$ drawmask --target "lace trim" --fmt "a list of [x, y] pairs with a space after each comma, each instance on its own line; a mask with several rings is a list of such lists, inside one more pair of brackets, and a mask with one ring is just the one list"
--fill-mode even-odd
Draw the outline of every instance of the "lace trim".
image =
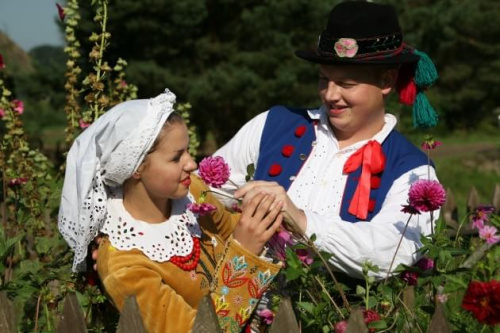
[[123, 205], [122, 195], [121, 191], [113, 194], [108, 201], [108, 213], [104, 224], [101, 231], [109, 236], [109, 241], [115, 248], [126, 251], [134, 249], [137, 249], [144, 253], [149, 259], [159, 262], [164, 262], [169, 261], [172, 256], [185, 256], [191, 253], [193, 249], [193, 241], [191, 236], [201, 238], [201, 230], [197, 220], [198, 215], [186, 210], [186, 205], [195, 201], [193, 197], [190, 193], [185, 197], [181, 199], [172, 201], [172, 212], [171, 216], [167, 221], [160, 223], [149, 223], [135, 219], [128, 213]]

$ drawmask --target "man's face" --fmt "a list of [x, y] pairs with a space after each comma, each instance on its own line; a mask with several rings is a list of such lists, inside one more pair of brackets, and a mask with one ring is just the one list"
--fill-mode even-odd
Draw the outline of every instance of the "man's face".
[[384, 123], [384, 116], [385, 110], [384, 99], [390, 92], [397, 74], [395, 70], [384, 71], [376, 67], [364, 65], [321, 65], [319, 72], [319, 94], [325, 107], [325, 111], [334, 132], [339, 140], [351, 140], [358, 141], [371, 138], [375, 134], [380, 131]]

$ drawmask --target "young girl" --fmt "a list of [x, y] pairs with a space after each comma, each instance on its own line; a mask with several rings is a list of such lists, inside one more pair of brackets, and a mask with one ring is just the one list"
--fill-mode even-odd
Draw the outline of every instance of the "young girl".
[[281, 267], [259, 257], [264, 245], [280, 226], [282, 202], [274, 202], [274, 196], [261, 194], [243, 205], [242, 214], [231, 215], [209, 193], [204, 201], [218, 207], [211, 215], [199, 216], [185, 208], [208, 189], [192, 172], [196, 169], [196, 164], [188, 152], [188, 134], [186, 126], [180, 117], [172, 111], [175, 97], [168, 89], [164, 93], [151, 100], [137, 100], [121, 103], [102, 116], [76, 139], [68, 154], [65, 178], [59, 215], [59, 230], [75, 252], [73, 271], [84, 269], [88, 245], [99, 232], [105, 234], [98, 251], [98, 272], [105, 288], [117, 308], [121, 310], [127, 297], [135, 294], [146, 329], [150, 332], [189, 332], [195, 320], [197, 306], [204, 295], [211, 294], [220, 325], [225, 332], [239, 332], [248, 320], [263, 293]]

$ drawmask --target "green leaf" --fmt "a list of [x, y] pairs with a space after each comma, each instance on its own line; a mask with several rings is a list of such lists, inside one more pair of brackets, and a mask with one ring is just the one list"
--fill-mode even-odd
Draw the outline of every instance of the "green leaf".
[[247, 175], [245, 177], [245, 181], [247, 182], [253, 179], [255, 171], [255, 166], [252, 162], [251, 164], [247, 165]]
[[359, 285], [357, 285], [356, 288], [356, 294], [359, 295], [364, 295], [366, 293], [366, 289], [363, 287]]
[[387, 328], [387, 322], [386, 324], [385, 320], [377, 320], [379, 321], [374, 321], [369, 323], [368, 326], [370, 328], [382, 329]]
[[307, 312], [311, 314], [314, 314], [314, 309], [315, 307], [313, 303], [309, 302], [297, 302], [297, 306], [301, 307], [303, 309]]
[[292, 281], [296, 279], [302, 275], [302, 270], [300, 269], [287, 269], [285, 272], [285, 276], [287, 280], [288, 281]]

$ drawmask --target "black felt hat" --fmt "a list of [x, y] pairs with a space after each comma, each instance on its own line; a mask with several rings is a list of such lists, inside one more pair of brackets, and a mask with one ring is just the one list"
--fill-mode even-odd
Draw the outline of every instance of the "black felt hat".
[[321, 33], [316, 49], [312, 51], [298, 50], [294, 53], [299, 57], [315, 63], [326, 64], [394, 64], [415, 63], [419, 60], [419, 56], [413, 53], [413, 49], [404, 44], [402, 33], [395, 10], [392, 6], [358, 1], [348, 1], [336, 5], [330, 12], [326, 29]]

